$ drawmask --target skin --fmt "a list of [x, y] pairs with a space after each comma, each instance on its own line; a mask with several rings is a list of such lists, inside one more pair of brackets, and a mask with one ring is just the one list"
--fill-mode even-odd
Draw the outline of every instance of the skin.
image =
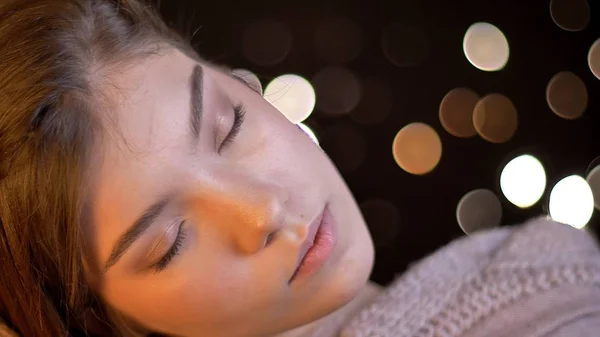
[[[92, 199], [92, 229], [95, 253], [102, 268], [118, 238], [127, 230], [146, 208], [164, 194], [173, 195], [173, 200], [149, 228], [101, 278], [99, 293], [112, 306], [152, 330], [176, 336], [251, 337], [298, 335], [311, 323], [342, 311], [363, 292], [373, 266], [374, 250], [371, 238], [359, 209], [347, 186], [325, 153], [298, 128], [247, 85], [220, 68], [206, 63], [201, 64], [204, 73], [203, 94], [204, 99], [199, 140], [194, 141], [189, 135], [190, 103], [189, 77], [198, 61], [174, 50], [110, 75], [109, 85], [101, 89], [114, 107], [104, 116], [107, 123], [113, 123], [95, 151], [98, 164], [94, 167], [95, 186]], [[338, 226], [338, 242], [332, 255], [323, 268], [306, 278], [290, 283], [309, 224], [322, 212], [327, 204]], [[148, 267], [165, 254], [173, 244], [182, 220], [187, 234], [179, 253], [163, 271], [155, 272]], [[220, 144], [231, 129], [234, 116], [233, 107], [240, 103], [246, 107], [245, 120], [237, 137], [229, 146], [219, 151]]]

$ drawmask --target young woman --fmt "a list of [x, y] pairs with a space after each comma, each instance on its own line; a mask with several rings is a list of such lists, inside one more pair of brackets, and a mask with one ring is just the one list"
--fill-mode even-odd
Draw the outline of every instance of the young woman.
[[373, 265], [374, 251], [370, 235], [351, 193], [325, 153], [248, 85], [225, 69], [200, 59], [185, 39], [170, 30], [150, 8], [136, 0], [3, 0], [0, 4], [0, 314], [0, 336], [182, 336], [186, 337], [399, 336], [589, 336], [600, 327], [600, 257], [595, 241], [585, 233], [540, 218], [520, 227], [499, 229], [456, 241], [407, 271], [385, 291], [367, 281]]

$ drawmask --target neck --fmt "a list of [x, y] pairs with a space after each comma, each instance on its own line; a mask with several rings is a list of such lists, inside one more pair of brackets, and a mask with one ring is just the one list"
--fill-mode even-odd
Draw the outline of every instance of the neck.
[[292, 330], [288, 331], [276, 336], [277, 337], [337, 337], [341, 328], [356, 314], [374, 300], [375, 297], [381, 293], [383, 289], [381, 286], [369, 281], [358, 294], [348, 303], [339, 309], [332, 313], [315, 321]]

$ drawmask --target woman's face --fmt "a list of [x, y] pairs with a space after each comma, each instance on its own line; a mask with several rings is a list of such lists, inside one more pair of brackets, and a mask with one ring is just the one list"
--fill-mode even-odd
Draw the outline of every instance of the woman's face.
[[[149, 59], [110, 77], [110, 86], [104, 91], [115, 108], [105, 115], [108, 129], [99, 147], [93, 198], [93, 235], [95, 252], [103, 272], [99, 292], [109, 304], [152, 330], [178, 336], [245, 337], [273, 335], [303, 325], [332, 312], [348, 302], [365, 284], [371, 271], [374, 253], [371, 238], [351, 193], [326, 155], [306, 135], [246, 84], [214, 66], [199, 63], [176, 50], [167, 54]], [[300, 258], [302, 244], [308, 234], [308, 226], [328, 208], [337, 227], [337, 242], [325, 265], [314, 273], [290, 282]], [[236, 121], [236, 113], [241, 108], [246, 111], [241, 126]], [[126, 232], [133, 235], [123, 241]]]

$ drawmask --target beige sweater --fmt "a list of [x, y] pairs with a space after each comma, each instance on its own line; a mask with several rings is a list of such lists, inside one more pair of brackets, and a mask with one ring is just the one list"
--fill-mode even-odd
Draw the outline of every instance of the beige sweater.
[[[480, 233], [454, 241], [409, 269], [366, 306], [350, 318], [344, 317], [316, 331], [315, 335], [327, 334], [326, 330], [339, 332], [339, 337], [589, 337], [600, 336], [600, 251], [594, 238], [582, 231], [539, 217], [519, 227], [507, 227]], [[2, 328], [0, 326], [0, 337], [4, 337]]]
[[347, 323], [341, 331], [341, 337], [587, 337], [600, 336], [600, 252], [596, 240], [587, 233], [543, 218], [538, 218], [518, 227], [502, 228], [459, 239], [453, 242], [411, 268], [396, 280], [375, 301]]

